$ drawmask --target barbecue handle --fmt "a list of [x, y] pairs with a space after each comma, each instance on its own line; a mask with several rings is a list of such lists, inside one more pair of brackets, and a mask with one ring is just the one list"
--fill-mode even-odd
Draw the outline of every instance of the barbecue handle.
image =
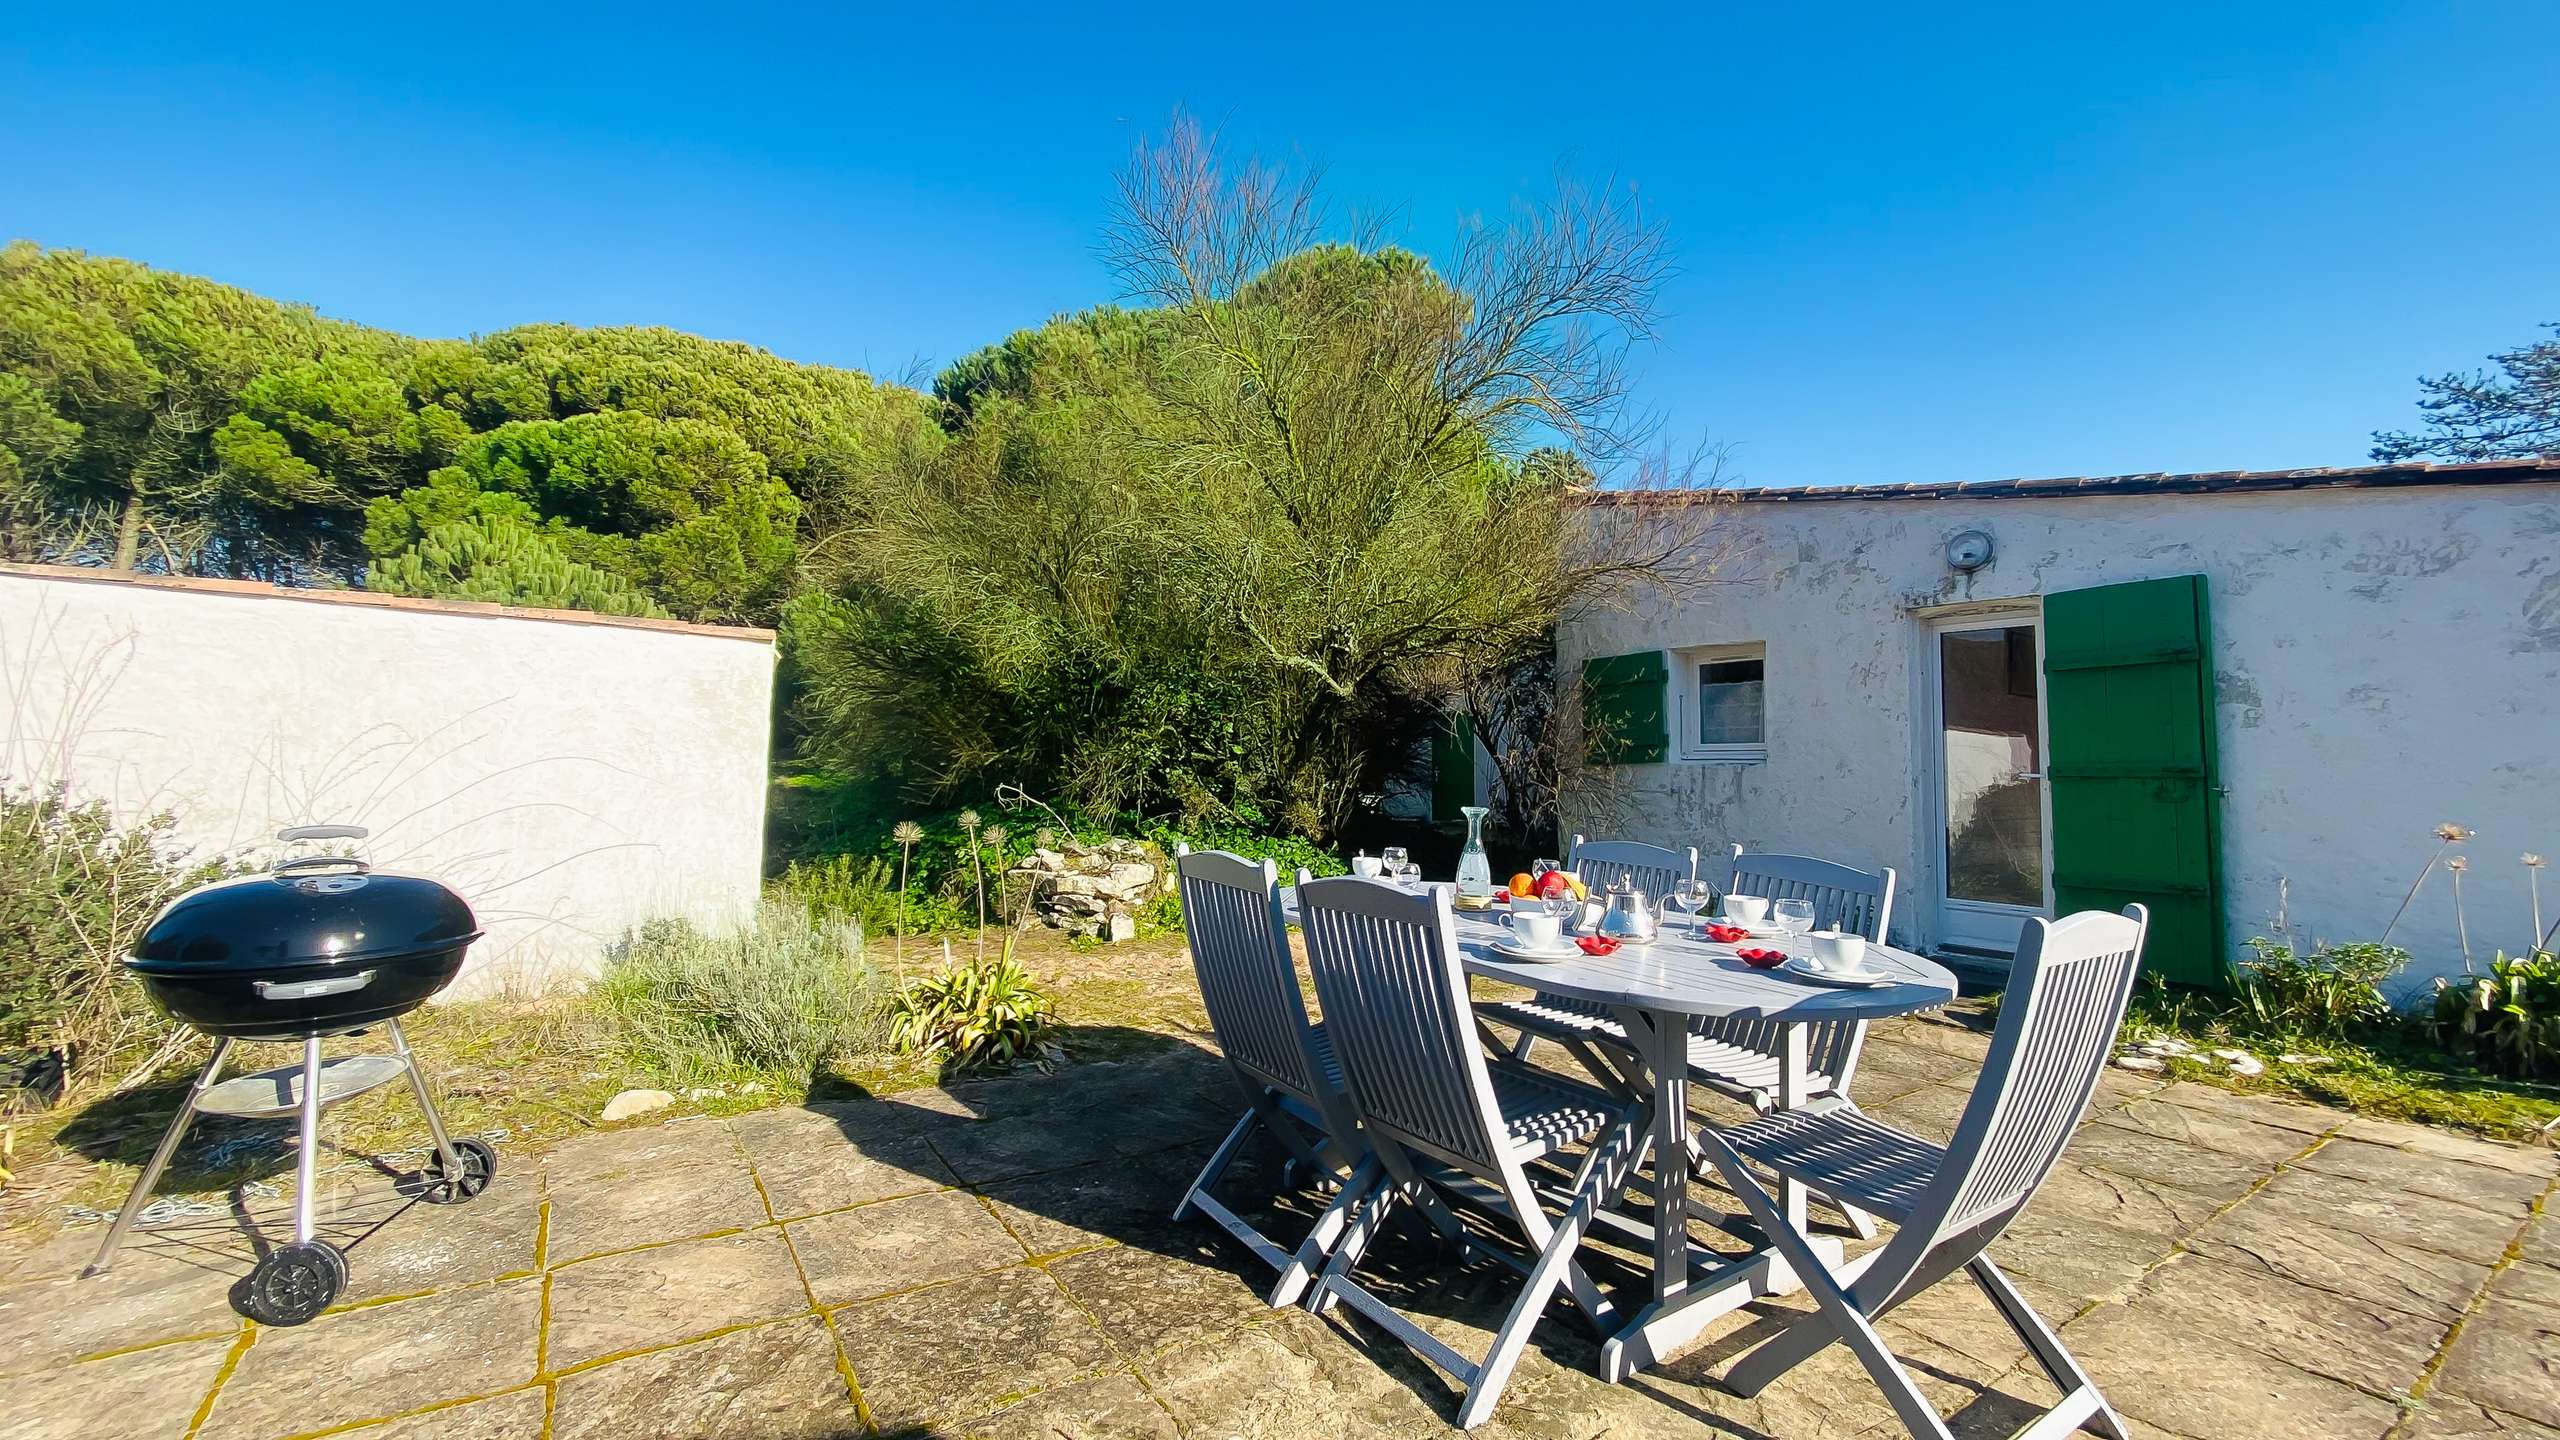
[[252, 983], [261, 998], [273, 1001], [290, 1001], [314, 999], [354, 992], [370, 985], [376, 973], [369, 969], [353, 974], [299, 982], [260, 980]]
[[369, 836], [369, 829], [363, 826], [342, 824], [317, 824], [285, 827], [276, 832], [275, 839], [285, 842], [311, 841], [337, 839], [363, 839]]
[[358, 873], [369, 873], [369, 864], [360, 858], [346, 856], [308, 856], [285, 861], [274, 866], [270, 873], [278, 877], [324, 870], [348, 869]]

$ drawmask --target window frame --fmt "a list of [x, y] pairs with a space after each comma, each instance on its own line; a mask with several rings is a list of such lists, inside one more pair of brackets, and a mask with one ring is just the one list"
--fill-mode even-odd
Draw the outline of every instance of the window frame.
[[[1671, 757], [1675, 762], [1717, 764], [1764, 764], [1768, 758], [1769, 709], [1767, 701], [1767, 648], [1765, 642], [1735, 642], [1674, 648], [1668, 710], [1673, 719]], [[1760, 721], [1761, 738], [1758, 742], [1710, 744], [1698, 740], [1701, 718], [1698, 696], [1698, 670], [1701, 665], [1740, 660], [1757, 660], [1763, 669]]]

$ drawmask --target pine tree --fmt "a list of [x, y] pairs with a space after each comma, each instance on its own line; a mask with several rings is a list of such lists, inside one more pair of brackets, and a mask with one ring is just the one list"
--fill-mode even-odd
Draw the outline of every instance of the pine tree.
[[607, 614], [665, 618], [667, 612], [619, 576], [569, 558], [548, 535], [520, 520], [479, 515], [434, 526], [404, 551], [376, 562], [367, 577], [368, 588], [384, 593], [470, 600], [540, 608], [589, 610]]

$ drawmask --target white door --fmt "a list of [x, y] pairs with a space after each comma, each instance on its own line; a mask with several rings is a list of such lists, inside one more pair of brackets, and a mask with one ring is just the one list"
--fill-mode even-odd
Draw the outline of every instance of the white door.
[[2040, 623], [2031, 613], [1940, 622], [1929, 637], [1933, 703], [1925, 720], [1933, 732], [1924, 738], [1936, 762], [1931, 780], [1938, 837], [1938, 940], [1942, 945], [1995, 954], [2013, 953], [2024, 918], [2050, 913], [2050, 849]]

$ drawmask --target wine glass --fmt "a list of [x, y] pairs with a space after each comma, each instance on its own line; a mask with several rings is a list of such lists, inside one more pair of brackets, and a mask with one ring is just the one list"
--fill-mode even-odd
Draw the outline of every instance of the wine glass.
[[1562, 869], [1560, 863], [1552, 858], [1539, 858], [1534, 860], [1528, 872], [1534, 880], [1542, 879], [1546, 874]]
[[1812, 930], [1814, 923], [1814, 906], [1812, 900], [1797, 898], [1775, 900], [1772, 909], [1772, 919], [1780, 927], [1799, 940]]
[[1667, 906], [1701, 918], [1701, 931], [1706, 923], [1703, 918], [1714, 902], [1714, 890], [1709, 882], [1695, 878], [1676, 882], [1664, 899]]
[[1411, 886], [1420, 881], [1420, 867], [1411, 861], [1408, 847], [1394, 846], [1382, 849], [1382, 872], [1399, 884]]

